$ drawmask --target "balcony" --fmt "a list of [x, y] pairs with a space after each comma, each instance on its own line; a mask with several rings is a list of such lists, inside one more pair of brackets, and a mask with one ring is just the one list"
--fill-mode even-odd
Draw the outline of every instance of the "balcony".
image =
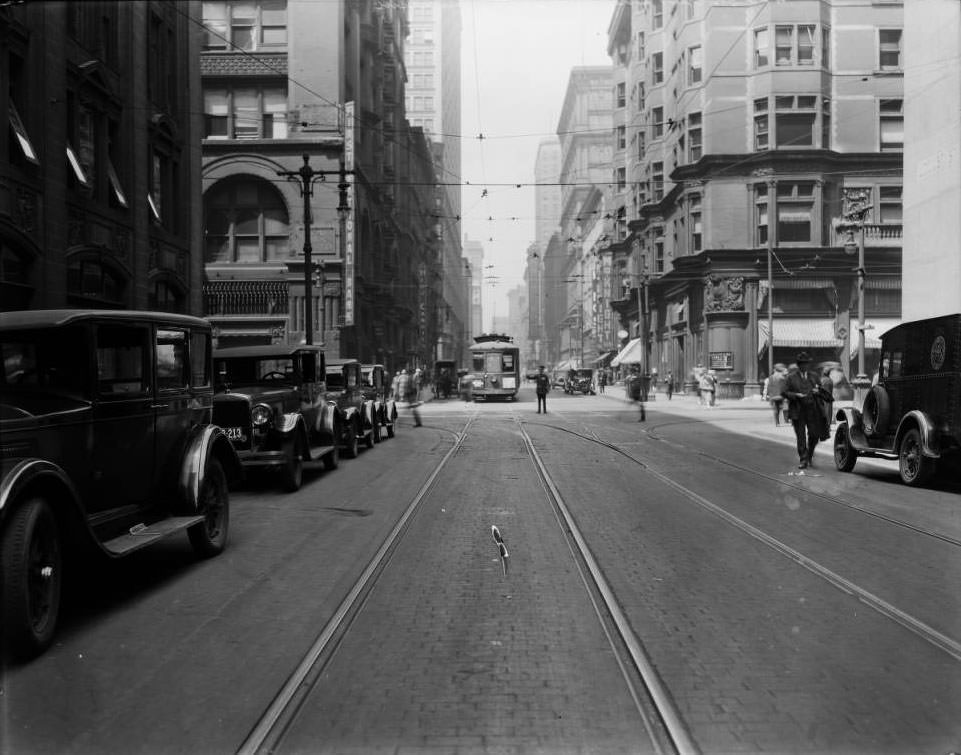
[[[899, 223], [864, 223], [865, 245], [898, 247], [902, 245], [903, 237], [903, 224]], [[839, 221], [832, 226], [832, 246], [844, 246], [848, 243], [857, 243], [857, 237], [850, 238], [847, 230], [839, 230], [839, 224], [844, 225]]]
[[286, 319], [288, 312], [288, 288], [286, 280], [211, 280], [203, 283], [204, 312], [208, 317], [247, 316], [270, 317], [275, 316]]

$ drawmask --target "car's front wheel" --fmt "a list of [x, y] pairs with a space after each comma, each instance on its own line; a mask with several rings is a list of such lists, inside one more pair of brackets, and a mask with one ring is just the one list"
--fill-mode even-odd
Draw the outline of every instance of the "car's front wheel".
[[858, 451], [851, 446], [848, 430], [848, 426], [847, 422], [841, 422], [838, 426], [835, 433], [833, 450], [835, 464], [838, 470], [845, 472], [849, 472], [853, 470], [858, 457]]
[[281, 480], [281, 484], [284, 490], [288, 492], [296, 492], [302, 486], [303, 478], [303, 455], [301, 443], [298, 441], [291, 444], [287, 450], [287, 458], [284, 465], [280, 470]]
[[925, 484], [933, 475], [936, 470], [936, 459], [923, 455], [920, 431], [916, 428], [911, 428], [903, 436], [898, 448], [899, 470], [902, 481], [909, 486], [919, 486]]
[[344, 455], [348, 458], [357, 458], [359, 453], [358, 448], [358, 442], [356, 429], [353, 423], [348, 423], [345, 429], [345, 436], [344, 440], [345, 444]]
[[204, 478], [198, 502], [198, 513], [204, 516], [204, 521], [192, 526], [188, 530], [188, 537], [195, 552], [202, 557], [215, 556], [223, 551], [227, 542], [229, 522], [229, 494], [227, 482], [222, 466], [217, 460], [211, 458]]
[[14, 508], [0, 538], [0, 554], [2, 558], [2, 596], [3, 621], [2, 632], [5, 649], [11, 656], [25, 658], [33, 656], [45, 650], [53, 640], [59, 612], [62, 581], [63, 558], [58, 523], [50, 505], [44, 498], [33, 498]]

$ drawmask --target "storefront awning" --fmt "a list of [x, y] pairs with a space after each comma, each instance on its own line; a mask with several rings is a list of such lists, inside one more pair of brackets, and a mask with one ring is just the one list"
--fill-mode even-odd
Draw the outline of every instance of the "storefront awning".
[[566, 371], [575, 367], [573, 360], [564, 360], [556, 365], [554, 369], [555, 372], [559, 372]]
[[611, 365], [616, 367], [622, 364], [639, 364], [641, 361], [641, 338], [634, 338], [611, 360]]
[[[888, 330], [896, 326], [901, 324], [901, 320], [896, 318], [879, 318], [875, 319], [870, 319], [865, 321], [865, 349], [881, 349], [881, 344], [880, 337]], [[858, 353], [858, 324], [856, 320], [852, 320], [851, 325], [851, 357], [853, 358]]]
[[[833, 319], [789, 318], [776, 318], [773, 323], [774, 337], [774, 346], [790, 347], [807, 349], [820, 348], [841, 348], [844, 344], [843, 340], [836, 337]], [[768, 325], [767, 320], [760, 320], [758, 324], [759, 335], [758, 344], [760, 353], [766, 349], [769, 340]]]
[[592, 362], [595, 367], [606, 367], [610, 363], [611, 359], [615, 356], [617, 352], [615, 350], [611, 350], [604, 353]]

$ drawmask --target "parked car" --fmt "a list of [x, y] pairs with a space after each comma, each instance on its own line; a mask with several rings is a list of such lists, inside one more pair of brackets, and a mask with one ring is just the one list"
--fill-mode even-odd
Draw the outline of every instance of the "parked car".
[[569, 371], [565, 382], [564, 389], [567, 394], [581, 393], [585, 395], [595, 395], [594, 380], [593, 370], [586, 368], [576, 368]]
[[908, 485], [922, 485], [932, 476], [939, 463], [950, 469], [958, 469], [961, 464], [961, 313], [900, 324], [882, 335], [881, 360], [877, 383], [869, 391], [861, 409], [843, 408], [837, 412], [838, 425], [834, 440], [834, 457], [837, 468], [842, 471], [852, 471], [859, 456], [898, 459], [901, 479]]
[[376, 428], [374, 434], [374, 439], [377, 443], [381, 437], [380, 429], [383, 428], [386, 432], [386, 438], [393, 438], [395, 434], [395, 425], [398, 414], [395, 400], [391, 393], [391, 386], [385, 367], [379, 364], [362, 364], [362, 393], [364, 398], [374, 402], [374, 414], [376, 418]]
[[216, 388], [213, 413], [214, 421], [223, 428], [238, 454], [245, 470], [268, 469], [278, 473], [282, 487], [290, 493], [302, 486], [304, 465], [321, 462], [327, 470], [338, 466], [338, 445], [335, 441], [342, 420], [335, 406], [327, 402], [323, 351], [315, 346], [256, 345], [221, 349], [214, 352]]
[[241, 476], [240, 462], [224, 432], [212, 423], [211, 327], [205, 320], [181, 315], [129, 311], [39, 310], [0, 314], [0, 347], [4, 363], [0, 390], [0, 544], [3, 644], [13, 656], [30, 656], [43, 651], [52, 642], [57, 627], [64, 573], [70, 564], [97, 552], [111, 558], [122, 557], [185, 530], [196, 553], [203, 557], [219, 554], [227, 544], [229, 519], [229, 484]]
[[358, 446], [361, 441], [370, 449], [375, 444], [374, 431], [376, 424], [374, 405], [374, 400], [364, 397], [361, 364], [355, 359], [341, 358], [328, 360], [326, 367], [326, 382], [328, 399], [334, 403], [343, 416], [342, 431], [340, 435], [340, 446], [348, 458], [355, 458], [358, 454]]

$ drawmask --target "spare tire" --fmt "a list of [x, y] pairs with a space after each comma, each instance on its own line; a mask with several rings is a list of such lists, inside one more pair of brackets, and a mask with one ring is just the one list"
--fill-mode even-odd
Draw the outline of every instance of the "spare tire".
[[862, 426], [867, 437], [874, 438], [882, 437], [887, 431], [891, 413], [889, 396], [884, 386], [874, 385], [870, 390], [865, 399], [862, 409]]

